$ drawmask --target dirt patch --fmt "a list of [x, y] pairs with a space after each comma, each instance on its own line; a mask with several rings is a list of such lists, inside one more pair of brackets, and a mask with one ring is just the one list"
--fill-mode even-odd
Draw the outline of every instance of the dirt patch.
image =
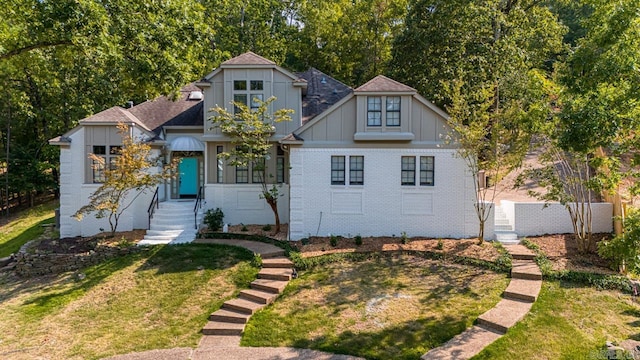
[[57, 239], [45, 238], [31, 243], [28, 247], [28, 251], [32, 252], [54, 254], [78, 254], [87, 252], [95, 249], [98, 245], [109, 246], [114, 246], [121, 245], [123, 241], [136, 243], [144, 237], [146, 230], [132, 230], [134, 231], [119, 232], [112, 236], [108, 233], [102, 233], [89, 237], [76, 237]]
[[459, 256], [470, 257], [490, 261], [495, 261], [500, 255], [496, 248], [490, 243], [484, 242], [479, 245], [477, 239], [438, 239], [412, 238], [405, 244], [402, 243], [402, 239], [397, 237], [366, 237], [362, 238], [362, 245], [356, 245], [354, 238], [340, 238], [334, 248], [330, 243], [330, 238], [326, 237], [310, 237], [308, 245], [303, 245], [301, 241], [290, 242], [290, 244], [298, 249], [304, 257], [310, 257], [342, 252], [364, 252], [405, 250], [414, 251], [427, 251], [444, 253]]
[[[548, 257], [552, 264], [553, 269], [559, 271], [566, 270], [583, 271], [599, 273], [616, 273], [609, 266], [609, 261], [601, 258], [596, 253], [580, 254], [573, 234], [558, 234], [556, 235], [549, 235], [534, 237], [528, 237], [527, 239], [539, 246], [542, 252]], [[611, 238], [611, 234], [595, 234], [593, 235], [597, 242]]]
[[[288, 234], [288, 224], [281, 224], [279, 233], [275, 233], [275, 225], [243, 224], [239, 224], [237, 225], [229, 225], [228, 233], [234, 233], [248, 235], [253, 235], [266, 236], [275, 239], [279, 240], [286, 241]], [[201, 230], [201, 232], [205, 233], [208, 231], [206, 227]]]

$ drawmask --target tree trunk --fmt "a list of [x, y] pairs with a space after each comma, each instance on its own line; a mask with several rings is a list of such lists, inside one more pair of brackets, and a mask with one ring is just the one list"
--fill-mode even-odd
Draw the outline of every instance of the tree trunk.
[[279, 233], [280, 231], [280, 222], [278, 210], [277, 205], [277, 201], [271, 200], [266, 201], [268, 202], [274, 214], [275, 220], [275, 230], [274, 235]]
[[480, 219], [479, 229], [478, 242], [479, 245], [483, 243], [484, 239], [484, 237], [485, 221], [482, 219]]

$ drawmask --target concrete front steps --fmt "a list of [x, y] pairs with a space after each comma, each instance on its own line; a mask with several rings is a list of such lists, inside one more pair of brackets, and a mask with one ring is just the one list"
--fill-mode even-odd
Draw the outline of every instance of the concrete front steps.
[[195, 224], [200, 224], [202, 220], [203, 214], [202, 210], [198, 211], [197, 219], [194, 214], [195, 199], [186, 201], [167, 201], [159, 203], [159, 207], [155, 211], [149, 229], [146, 233], [144, 238], [139, 243], [139, 245], [175, 244], [192, 242], [196, 238], [197, 230]]
[[457, 360], [468, 359], [474, 356], [487, 346], [504, 334], [527, 314], [536, 300], [541, 289], [542, 275], [540, 270], [534, 261], [535, 254], [522, 245], [506, 245], [505, 247], [512, 257], [513, 263], [511, 274], [512, 278], [507, 288], [503, 293], [503, 299], [493, 308], [478, 317], [475, 325], [455, 337], [440, 347], [431, 350], [422, 356], [420, 360]]
[[284, 289], [288, 283], [292, 279], [293, 271], [293, 264], [290, 260], [279, 254], [275, 256], [263, 259], [263, 266], [258, 275], [258, 279], [252, 282], [250, 289], [246, 289], [241, 291], [238, 298], [229, 300], [224, 303], [221, 308], [210, 315], [209, 320], [202, 330], [203, 335], [216, 336], [238, 336], [242, 334], [245, 326], [251, 316], [257, 311], [272, 303]]
[[519, 243], [518, 235], [514, 231], [514, 226], [509, 219], [506, 214], [503, 210], [501, 206], [495, 206], [494, 221], [494, 234], [497, 241], [506, 245], [513, 245]]

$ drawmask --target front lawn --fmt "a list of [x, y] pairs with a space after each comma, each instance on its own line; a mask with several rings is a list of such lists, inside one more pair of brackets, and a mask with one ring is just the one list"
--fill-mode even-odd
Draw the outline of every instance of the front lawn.
[[509, 330], [507, 334], [492, 344], [472, 359], [605, 359], [603, 348], [606, 341], [620, 342], [629, 339], [640, 340], [640, 306], [631, 296], [618, 291], [602, 290], [566, 282], [554, 281], [544, 281], [540, 295], [529, 314], [519, 323]]
[[0, 257], [4, 257], [17, 252], [23, 244], [41, 235], [44, 231], [42, 224], [50, 224], [54, 222], [55, 210], [58, 205], [58, 201], [52, 201], [21, 212], [11, 218], [5, 224], [4, 219], [0, 220], [0, 250]]
[[251, 265], [253, 254], [246, 250], [227, 246], [190, 244], [177, 246], [151, 247], [139, 253], [110, 260], [77, 273], [29, 279], [21, 279], [6, 273], [0, 276], [0, 358], [23, 359], [45, 358], [60, 359], [95, 359], [113, 355], [154, 349], [178, 347], [195, 347], [201, 336], [200, 331], [210, 313], [221, 306], [225, 300], [235, 297], [241, 288], [247, 288], [259, 270]]
[[370, 359], [417, 359], [431, 348], [438, 346], [470, 326], [477, 317], [497, 303], [508, 282], [506, 275], [475, 267], [425, 259], [420, 256], [389, 254], [371, 254], [371, 259], [360, 262], [341, 262], [317, 267], [291, 282], [279, 300], [273, 305], [253, 316], [247, 326], [242, 341], [243, 346], [287, 346], [316, 349], [336, 353], [356, 355]]

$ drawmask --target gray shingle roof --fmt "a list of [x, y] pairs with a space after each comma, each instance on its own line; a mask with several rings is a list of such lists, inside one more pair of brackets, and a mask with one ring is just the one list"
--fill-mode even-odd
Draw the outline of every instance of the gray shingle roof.
[[389, 78], [383, 75], [379, 75], [369, 81], [356, 89], [354, 90], [357, 92], [416, 92], [416, 90], [411, 87]]
[[140, 126], [147, 131], [151, 129], [142, 121], [126, 109], [116, 106], [95, 114], [84, 119], [79, 122], [84, 124], [99, 123], [115, 123], [123, 122], [127, 123], [129, 122], [133, 122]]
[[306, 93], [302, 98], [302, 125], [310, 120], [353, 92], [352, 88], [314, 68], [310, 68], [309, 70], [295, 74], [307, 82], [307, 88]]
[[127, 110], [158, 135], [162, 126], [203, 126], [203, 101], [199, 100], [190, 100], [189, 96], [192, 92], [201, 90], [192, 83], [187, 85], [180, 90], [179, 97], [174, 101], [165, 96], [160, 97], [154, 100], [147, 101], [137, 105]]
[[252, 52], [247, 52], [226, 61], [220, 65], [276, 65], [276, 63], [272, 61], [258, 55]]

